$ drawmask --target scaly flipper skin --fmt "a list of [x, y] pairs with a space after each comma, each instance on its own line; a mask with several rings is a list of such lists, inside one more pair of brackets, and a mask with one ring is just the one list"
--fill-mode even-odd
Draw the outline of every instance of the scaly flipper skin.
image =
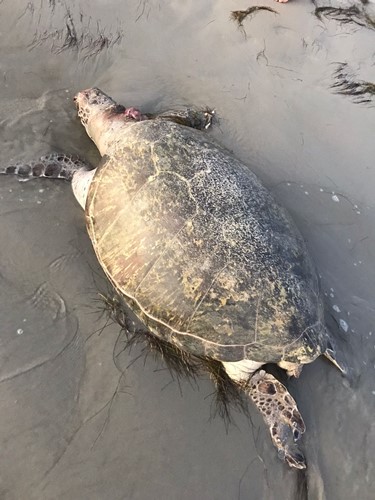
[[283, 458], [287, 462], [289, 466], [301, 469], [305, 469], [306, 465], [304, 457], [297, 447], [296, 442], [305, 431], [305, 424], [299, 412], [295, 401], [289, 393], [284, 385], [279, 382], [276, 378], [263, 370], [259, 370], [252, 377], [245, 388], [246, 392], [251, 398], [261, 413], [265, 421], [269, 428], [272, 440], [278, 450], [280, 458]]
[[56, 153], [52, 153], [41, 157], [39, 160], [32, 161], [27, 163], [17, 163], [4, 167], [0, 167], [0, 174], [10, 175], [11, 174], [16, 175], [23, 180], [28, 180], [32, 178], [38, 178], [42, 177], [53, 178], [58, 178], [70, 181], [77, 170], [91, 170], [92, 168], [89, 164], [80, 159], [77, 155], [67, 155]]
[[164, 112], [157, 115], [147, 114], [149, 115], [143, 115], [150, 119], [161, 119], [171, 121], [176, 123], [182, 125], [193, 128], [199, 130], [205, 130], [211, 127], [215, 114], [215, 110], [197, 110], [186, 108], [178, 111], [174, 110]]

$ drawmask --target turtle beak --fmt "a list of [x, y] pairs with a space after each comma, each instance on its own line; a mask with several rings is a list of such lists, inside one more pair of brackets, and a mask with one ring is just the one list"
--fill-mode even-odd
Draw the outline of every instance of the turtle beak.
[[90, 92], [92, 92], [92, 89], [89, 89], [80, 91], [74, 96], [73, 100], [77, 108], [84, 102], [87, 102], [89, 99]]

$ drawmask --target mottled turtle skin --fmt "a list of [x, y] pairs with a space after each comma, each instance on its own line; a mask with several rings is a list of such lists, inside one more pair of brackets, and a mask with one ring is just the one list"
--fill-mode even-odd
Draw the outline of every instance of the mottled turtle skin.
[[90, 184], [86, 205], [87, 226], [97, 256], [106, 274], [119, 293], [129, 300], [134, 309], [154, 334], [195, 354], [207, 356], [223, 361], [238, 361], [246, 359], [264, 363], [285, 361], [300, 364], [309, 363], [325, 351], [327, 338], [317, 276], [301, 235], [289, 217], [246, 166], [212, 141], [202, 132], [166, 120], [157, 119], [140, 121], [127, 125], [109, 146]]

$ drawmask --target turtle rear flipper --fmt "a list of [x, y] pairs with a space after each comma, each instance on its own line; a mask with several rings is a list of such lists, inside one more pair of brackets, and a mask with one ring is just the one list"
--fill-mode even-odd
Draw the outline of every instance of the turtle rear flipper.
[[279, 456], [287, 462], [289, 466], [300, 469], [305, 469], [306, 465], [305, 458], [296, 443], [305, 431], [305, 425], [296, 403], [284, 385], [280, 382], [272, 375], [262, 370], [258, 370], [252, 377], [245, 388], [245, 392], [249, 395], [261, 413], [265, 422], [268, 425], [272, 440], [278, 451]]
[[75, 173], [79, 170], [90, 171], [93, 167], [76, 155], [67, 155], [56, 153], [52, 153], [41, 157], [39, 160], [32, 161], [25, 163], [17, 163], [4, 167], [0, 167], [0, 174], [11, 175], [17, 175], [22, 180], [29, 180], [33, 178], [38, 178], [43, 177], [56, 179], [57, 178], [70, 181]]

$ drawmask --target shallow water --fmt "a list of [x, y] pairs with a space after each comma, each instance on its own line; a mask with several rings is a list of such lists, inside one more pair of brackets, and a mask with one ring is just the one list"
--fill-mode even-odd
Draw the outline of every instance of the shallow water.
[[138, 354], [121, 355], [116, 366], [112, 357], [119, 330], [112, 325], [100, 333], [106, 321], [98, 318], [95, 299], [103, 281], [85, 230], [83, 216], [66, 183], [44, 180], [20, 183], [12, 177], [0, 179], [0, 270], [1, 366], [0, 377], [2, 461], [0, 499], [222, 499], [324, 498], [332, 500], [373, 498], [375, 467], [374, 413], [375, 407], [374, 291], [375, 285], [374, 124], [374, 100], [359, 105], [349, 96], [336, 95], [331, 88], [337, 63], [346, 63], [355, 80], [375, 81], [374, 30], [315, 18], [313, 4], [301, 0], [282, 6], [265, 1], [279, 13], [261, 12], [244, 22], [245, 33], [229, 17], [231, 10], [246, 8], [257, 3], [222, 0], [199, 2], [154, 1], [16, 1], [4, 0], [0, 2], [0, 127], [3, 165], [53, 151], [78, 152], [94, 163], [99, 157], [76, 117], [72, 97], [80, 89], [96, 85], [120, 102], [154, 112], [183, 105], [208, 106], [216, 109], [219, 122], [209, 133], [250, 166], [292, 214], [305, 237], [318, 268], [326, 298], [327, 319], [351, 368], [350, 385], [332, 366], [321, 360], [305, 368], [300, 379], [288, 383], [309, 428], [302, 441], [309, 466], [305, 478], [286, 467], [277, 457], [259, 415], [251, 408], [251, 420], [238, 413], [227, 434], [221, 419], [210, 420], [212, 384], [201, 379], [196, 387], [183, 380], [180, 385], [155, 361], [130, 363]]

